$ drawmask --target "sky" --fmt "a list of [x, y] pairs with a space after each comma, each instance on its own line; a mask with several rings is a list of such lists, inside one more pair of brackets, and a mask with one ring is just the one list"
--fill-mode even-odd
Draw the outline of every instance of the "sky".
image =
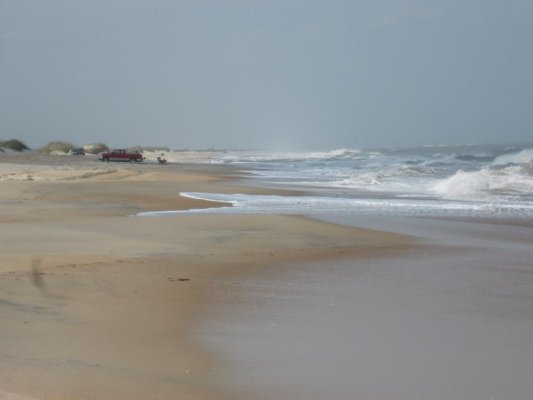
[[33, 148], [57, 139], [80, 145], [98, 142], [120, 147], [139, 145], [197, 149], [321, 150], [439, 144], [496, 143], [533, 141], [533, 1], [527, 0], [95, 0], [0, 0], [0, 139], [18, 138]]

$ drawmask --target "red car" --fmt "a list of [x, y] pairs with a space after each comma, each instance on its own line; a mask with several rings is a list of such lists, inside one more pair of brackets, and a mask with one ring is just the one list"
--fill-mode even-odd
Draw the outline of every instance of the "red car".
[[98, 157], [100, 161], [105, 161], [109, 162], [112, 161], [137, 162], [142, 162], [144, 158], [141, 154], [137, 153], [129, 153], [124, 149], [116, 149], [109, 152], [100, 153]]

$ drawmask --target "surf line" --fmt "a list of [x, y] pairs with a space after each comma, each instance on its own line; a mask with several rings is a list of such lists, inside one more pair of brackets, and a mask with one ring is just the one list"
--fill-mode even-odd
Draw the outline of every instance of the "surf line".
[[135, 215], [141, 217], [148, 217], [190, 214], [330, 214], [347, 214], [417, 216], [440, 216], [445, 215], [468, 216], [507, 217], [533, 217], [533, 205], [501, 203], [490, 203], [467, 201], [452, 201], [423, 199], [371, 199], [307, 196], [256, 195], [210, 193], [186, 192], [180, 196], [198, 200], [223, 203], [229, 206], [179, 210], [142, 212]]

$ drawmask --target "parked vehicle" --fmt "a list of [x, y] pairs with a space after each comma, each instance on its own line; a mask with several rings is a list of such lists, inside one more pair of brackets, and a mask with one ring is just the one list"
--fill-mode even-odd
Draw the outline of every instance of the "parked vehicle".
[[85, 149], [83, 148], [75, 148], [70, 151], [71, 156], [72, 155], [85, 155]]
[[112, 161], [133, 162], [142, 162], [144, 159], [142, 155], [138, 153], [130, 153], [123, 149], [115, 149], [110, 152], [104, 152], [99, 154], [99, 160], [108, 162]]

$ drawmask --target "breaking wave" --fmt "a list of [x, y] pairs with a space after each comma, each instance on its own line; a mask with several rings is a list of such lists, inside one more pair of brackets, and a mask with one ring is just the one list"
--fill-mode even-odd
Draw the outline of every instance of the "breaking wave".
[[517, 153], [507, 154], [499, 156], [493, 161], [492, 165], [497, 166], [497, 165], [518, 164], [529, 164], [529, 165], [533, 164], [533, 149], [525, 149]]
[[508, 199], [530, 199], [533, 195], [533, 149], [526, 149], [516, 153], [497, 156], [490, 165], [475, 171], [466, 171], [460, 170], [451, 176], [435, 184], [432, 189], [437, 194], [446, 199], [473, 200]]

